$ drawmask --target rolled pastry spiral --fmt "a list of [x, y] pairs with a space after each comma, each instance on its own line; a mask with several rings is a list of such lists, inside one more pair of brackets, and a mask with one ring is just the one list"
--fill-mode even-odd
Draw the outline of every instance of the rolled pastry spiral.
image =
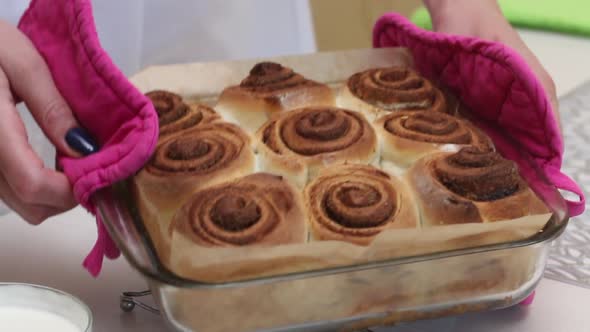
[[425, 224], [449, 224], [475, 222], [484, 222], [513, 219], [533, 214], [546, 213], [548, 210], [520, 176], [517, 165], [512, 161], [506, 159], [493, 150], [474, 147], [466, 147], [455, 153], [439, 153], [422, 159], [409, 171], [409, 181], [414, 187], [423, 210], [423, 219]]
[[369, 244], [373, 238], [385, 229], [394, 228], [416, 228], [417, 219], [412, 209], [413, 204], [405, 185], [390, 175], [374, 167], [365, 165], [340, 165], [332, 168], [323, 170], [305, 189], [304, 199], [310, 220], [313, 237], [317, 240], [341, 240], [363, 245]]
[[204, 246], [245, 246], [259, 244], [276, 244], [301, 243], [306, 241], [306, 229], [301, 200], [292, 186], [285, 181], [282, 177], [263, 173], [254, 174], [199, 191], [190, 197], [174, 218], [174, 225], [175, 231], [191, 239], [195, 243]]
[[420, 75], [415, 71], [406, 67], [390, 67], [386, 68], [375, 68], [356, 73], [349, 78], [338, 98], [338, 106], [361, 110], [371, 119], [393, 111], [408, 110], [423, 110], [453, 114], [456, 112], [456, 105], [448, 102], [444, 94], [428, 80]]
[[151, 160], [135, 177], [133, 181], [139, 209], [147, 229], [158, 250], [162, 252], [164, 256], [168, 254], [170, 235], [169, 227], [172, 217], [177, 210], [193, 192], [205, 188], [249, 174], [254, 171], [255, 159], [249, 136], [242, 130], [233, 124], [221, 122], [217, 122], [200, 126], [193, 130], [185, 131], [177, 135], [173, 135], [159, 144]]
[[487, 139], [479, 136], [480, 133], [474, 131], [474, 127], [467, 122], [443, 113], [436, 113], [425, 111], [418, 111], [414, 112], [402, 112], [389, 115], [384, 120], [384, 126], [387, 131], [393, 135], [416, 141], [435, 143], [449, 143], [467, 145], [484, 145], [488, 144]]
[[376, 121], [377, 132], [382, 139], [382, 160], [391, 161], [402, 166], [409, 166], [418, 159], [432, 152], [444, 150], [457, 150], [461, 147], [472, 146], [486, 150], [493, 150], [493, 142], [478, 128], [465, 119], [461, 119], [444, 113], [427, 111], [403, 111], [386, 115]]
[[522, 179], [520, 178], [516, 164], [512, 161], [505, 159], [494, 151], [470, 147], [463, 149], [456, 153], [437, 160], [433, 163], [433, 167], [434, 173], [439, 181], [448, 189], [458, 195], [474, 201], [491, 201], [501, 199], [509, 196], [522, 189], [525, 185]]
[[259, 153], [263, 167], [272, 171], [296, 177], [295, 182], [299, 187], [303, 187], [307, 174], [312, 177], [320, 166], [349, 162], [370, 163], [376, 159], [377, 153], [377, 140], [374, 130], [360, 113], [344, 109], [324, 106], [297, 109], [284, 113], [264, 125], [257, 134], [257, 141]]
[[159, 133], [161, 138], [186, 130], [191, 129], [197, 126], [209, 123], [220, 119], [219, 115], [211, 108], [205, 105], [196, 103], [192, 104], [186, 104], [180, 95], [168, 91], [160, 90], [155, 90], [147, 93], [146, 95], [153, 103], [159, 118]]
[[268, 93], [273, 93], [278, 91], [295, 87], [300, 87], [318, 84], [305, 78], [301, 75], [293, 71], [291, 68], [285, 67], [280, 64], [272, 62], [262, 62], [255, 65], [249, 72], [249, 76], [242, 80], [240, 87], [248, 91], [261, 94]]
[[213, 125], [203, 126], [196, 130], [163, 142], [156, 150], [152, 161], [145, 167], [145, 171], [152, 174], [161, 176], [182, 174], [203, 176], [227, 169], [239, 160], [241, 155], [248, 154], [249, 146], [249, 138], [239, 127], [228, 123], [218, 123]]
[[262, 62], [255, 65], [250, 71], [248, 76], [242, 80], [238, 86], [231, 86], [223, 90], [219, 98], [216, 108], [229, 121], [237, 123], [251, 133], [255, 132], [275, 113], [296, 108], [318, 105], [330, 105], [334, 103], [334, 97], [331, 89], [326, 85], [308, 79], [289, 68], [273, 62]]

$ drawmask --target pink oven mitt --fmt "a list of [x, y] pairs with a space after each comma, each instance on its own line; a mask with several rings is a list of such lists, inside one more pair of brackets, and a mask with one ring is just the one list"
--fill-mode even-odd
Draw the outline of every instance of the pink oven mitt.
[[[401, 15], [391, 13], [383, 16], [376, 23], [373, 33], [373, 47], [389, 47], [400, 46], [409, 48], [412, 52], [417, 69], [428, 78], [442, 83], [461, 99], [466, 106], [472, 111], [482, 126], [491, 137], [501, 153], [518, 162], [525, 176], [533, 171], [522, 156], [522, 152], [528, 154], [538, 169], [543, 170], [550, 183], [558, 188], [575, 193], [580, 199], [576, 201], [566, 200], [569, 216], [576, 216], [581, 214], [586, 206], [583, 192], [577, 184], [561, 171], [563, 151], [563, 141], [548, 98], [542, 86], [524, 60], [514, 51], [503, 45], [474, 38], [430, 32], [417, 27]], [[505, 138], [503, 133], [507, 133], [517, 140], [525, 151], [516, 151], [515, 147]], [[532, 183], [533, 187], [542, 188], [541, 183]]]
[[[546, 185], [531, 173], [538, 169], [542, 171], [549, 182], [559, 189], [575, 193], [580, 199], [576, 201], [566, 200], [569, 216], [578, 216], [585, 210], [585, 200], [584, 193], [578, 185], [560, 170], [563, 156], [563, 141], [547, 95], [539, 81], [519, 54], [504, 45], [468, 37], [449, 35], [427, 31], [417, 27], [401, 15], [392, 13], [382, 16], [376, 23], [373, 33], [373, 47], [391, 47], [400, 46], [409, 48], [412, 52], [417, 69], [424, 75], [431, 79], [442, 83], [458, 96], [479, 120], [480, 124], [492, 138], [499, 151], [519, 164], [524, 177], [528, 179], [534, 189], [543, 196]], [[517, 140], [525, 151], [518, 151], [502, 133], [507, 133]], [[528, 305], [533, 301], [534, 293], [520, 304]], [[522, 158], [523, 152], [531, 158]], [[531, 160], [536, 166], [530, 166]]]
[[[96, 216], [96, 210], [90, 199], [91, 195], [99, 189], [131, 176], [146, 163], [155, 148], [158, 135], [158, 121], [156, 112], [148, 99], [133, 86], [112, 62], [107, 54], [101, 47], [95, 28], [90, 0], [33, 0], [21, 19], [18, 28], [29, 37], [47, 63], [52, 74], [57, 87], [71, 108], [80, 123], [99, 143], [101, 149], [96, 153], [80, 159], [57, 156], [64, 172], [73, 185], [74, 193], [79, 203]], [[113, 259], [119, 256], [119, 251], [109, 236], [100, 218], [97, 215], [98, 238], [94, 247], [83, 263], [86, 269], [95, 277], [99, 274], [104, 256]]]

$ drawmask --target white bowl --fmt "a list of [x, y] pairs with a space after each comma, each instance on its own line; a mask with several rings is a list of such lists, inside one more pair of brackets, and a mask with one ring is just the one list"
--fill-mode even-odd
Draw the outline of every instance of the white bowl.
[[16, 283], [0, 283], [0, 331], [23, 332], [43, 331], [48, 332], [92, 332], [92, 314], [89, 308], [77, 298], [62, 291], [39, 285]]

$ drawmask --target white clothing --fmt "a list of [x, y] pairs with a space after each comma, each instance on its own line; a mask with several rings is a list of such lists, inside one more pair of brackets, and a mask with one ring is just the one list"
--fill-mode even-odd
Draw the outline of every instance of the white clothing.
[[[279, 55], [315, 52], [315, 43], [308, 1], [294, 0], [93, 0], [93, 10], [97, 29], [102, 45], [125, 74], [130, 75], [147, 66], [157, 64], [274, 56]], [[2, 0], [0, 11], [0, 18], [16, 24], [28, 5], [29, 0]]]
[[[116, 65], [127, 75], [132, 75], [148, 65], [260, 57], [315, 52], [315, 43], [308, 0], [93, 0], [93, 11], [98, 34], [103, 47], [109, 54]], [[44, 135], [24, 106], [20, 104], [19, 111], [28, 132], [30, 143], [48, 167], [53, 167], [55, 155], [54, 148]], [[0, 18], [16, 24], [31, 0], [1, 0]], [[0, 200], [0, 215], [9, 212]]]

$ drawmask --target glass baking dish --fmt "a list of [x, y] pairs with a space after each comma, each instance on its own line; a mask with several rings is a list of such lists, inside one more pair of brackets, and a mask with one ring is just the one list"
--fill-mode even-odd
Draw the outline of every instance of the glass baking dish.
[[[557, 190], [531, 162], [517, 142], [504, 135], [518, 154], [520, 168], [528, 183], [535, 183], [534, 189], [551, 211], [551, 217], [543, 230], [521, 240], [425, 253], [328, 268], [317, 269], [232, 282], [210, 283], [186, 279], [171, 272], [160, 259], [149, 237], [134, 201], [128, 181], [123, 181], [96, 193], [92, 198], [109, 232], [130, 264], [145, 277], [163, 316], [174, 330], [206, 332], [229, 331], [355, 331], [365, 328], [468, 312], [503, 308], [517, 304], [531, 294], [543, 274], [551, 241], [565, 229], [568, 219], [565, 201]], [[221, 77], [218, 82], [208, 81], [198, 93], [192, 90], [194, 86], [182, 81], [191, 77], [217, 77], [234, 74], [235, 68], [239, 77], [253, 62], [242, 62], [237, 64], [198, 64], [188, 67], [165, 67], [148, 69], [143, 76], [139, 74], [134, 83], [144, 89], [153, 88], [153, 82], [166, 82], [170, 89], [192, 97], [214, 96], [230, 77]], [[387, 64], [394, 50], [299, 56], [288, 61], [311, 73], [318, 68], [308, 65], [319, 62], [325, 83], [342, 81], [342, 63], [351, 70], [351, 63], [365, 64]]]
[[175, 330], [207, 332], [226, 331], [354, 331], [364, 328], [470, 312], [503, 308], [517, 304], [528, 296], [542, 277], [551, 240], [558, 236], [566, 227], [568, 220], [564, 201], [559, 192], [548, 184], [543, 185], [544, 201], [552, 209], [552, 216], [542, 231], [524, 240], [380, 261], [362, 264], [225, 283], [202, 283], [178, 277], [161, 264], [133, 203], [126, 180], [95, 193], [93, 199], [109, 232], [130, 264], [145, 277], [162, 314]]

